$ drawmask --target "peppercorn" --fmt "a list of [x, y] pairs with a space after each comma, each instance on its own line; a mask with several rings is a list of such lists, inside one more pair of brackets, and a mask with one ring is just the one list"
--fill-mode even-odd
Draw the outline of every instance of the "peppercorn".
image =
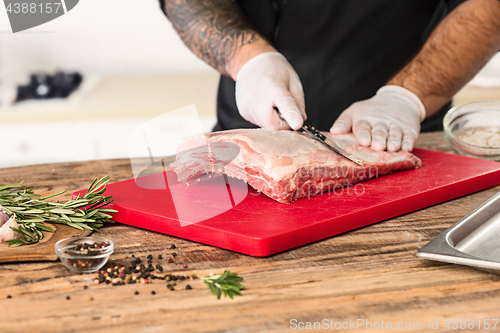
[[193, 289], [192, 288], [190, 285], [186, 285], [186, 289], [189, 290]]
[[136, 260], [136, 264], [140, 264], [141, 260], [140, 258], [136, 258], [135, 262]]
[[176, 248], [175, 244], [172, 244], [171, 247], [171, 249], [175, 249]]
[[130, 256], [133, 258], [135, 258], [135, 255], [133, 254]]
[[156, 267], [156, 269], [160, 271], [161, 273], [163, 271], [163, 267], [159, 264], [157, 264]]
[[175, 252], [173, 252], [172, 255], [174, 258], [177, 257], [177, 253]]
[[163, 257], [160, 253], [160, 255], [158, 255], [158, 259], [161, 259], [159, 260], [163, 259]]
[[152, 260], [153, 258], [153, 256], [151, 254], [147, 256], [148, 261], [149, 260]]
[[190, 277], [193, 279], [197, 279], [197, 275], [195, 274], [194, 274]]
[[84, 285], [83, 289], [86, 289], [84, 290], [88, 289], [88, 286]]
[[183, 268], [187, 268], [187, 264], [183, 264]]
[[8, 294], [7, 299], [11, 299], [12, 297], [13, 296], [9, 295]]
[[157, 293], [155, 291], [151, 291], [151, 294], [154, 295]]
[[70, 296], [66, 296], [66, 300], [70, 300]]
[[171, 258], [169, 258], [168, 261], [168, 263], [173, 263], [173, 259]]
[[137, 291], [135, 291], [134, 294], [137, 295], [140, 293]]

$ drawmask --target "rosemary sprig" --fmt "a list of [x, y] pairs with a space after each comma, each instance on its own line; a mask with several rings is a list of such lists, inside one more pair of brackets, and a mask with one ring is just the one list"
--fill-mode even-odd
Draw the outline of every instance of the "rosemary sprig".
[[23, 186], [23, 182], [16, 184], [0, 185], [0, 204], [11, 216], [15, 214], [19, 228], [10, 228], [21, 234], [20, 238], [6, 241], [11, 246], [15, 246], [38, 243], [43, 237], [41, 230], [51, 232], [55, 231], [44, 224], [45, 222], [63, 224], [82, 230], [86, 229], [96, 231], [105, 223], [112, 222], [112, 214], [118, 211], [104, 207], [112, 202], [112, 196], [103, 195], [110, 180], [110, 176], [105, 176], [92, 182], [84, 196], [63, 203], [59, 202], [50, 202], [45, 200], [62, 194], [67, 191], [63, 191], [43, 198], [36, 199], [37, 195], [32, 192], [31, 188]]
[[236, 274], [226, 270], [222, 275], [216, 275], [204, 277], [201, 278], [208, 286], [211, 292], [220, 300], [221, 294], [221, 290], [224, 296], [228, 296], [232, 299], [234, 295], [241, 295], [240, 290], [244, 288], [238, 281], [242, 281], [244, 279]]

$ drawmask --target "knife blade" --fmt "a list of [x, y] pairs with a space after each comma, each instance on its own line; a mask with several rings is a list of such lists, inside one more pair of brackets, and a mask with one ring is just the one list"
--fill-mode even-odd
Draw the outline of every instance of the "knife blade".
[[[318, 130], [311, 126], [303, 125], [301, 128], [301, 130], [309, 134], [317, 141], [321, 143], [328, 148], [333, 151], [339, 154], [357, 164], [363, 167], [362, 161], [352, 156], [335, 142], [329, 139]], [[331, 145], [328, 143], [330, 141]]]
[[[318, 130], [311, 126], [304, 124], [300, 130], [307, 133], [314, 139], [322, 144], [326, 147], [338, 154], [363, 167], [362, 161], [352, 156], [335, 142], [329, 139]], [[286, 122], [285, 118], [282, 115], [277, 107], [274, 107], [280, 118], [282, 120]], [[331, 144], [326, 142], [327, 138]]]

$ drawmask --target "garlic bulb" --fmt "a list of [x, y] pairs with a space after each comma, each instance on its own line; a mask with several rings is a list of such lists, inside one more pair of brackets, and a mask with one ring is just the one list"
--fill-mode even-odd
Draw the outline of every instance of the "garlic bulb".
[[11, 227], [13, 227], [17, 229], [19, 227], [16, 221], [16, 217], [15, 214], [11, 217], [7, 214], [7, 210], [0, 205], [0, 243], [1, 243], [7, 240], [15, 239], [20, 237], [20, 234], [10, 228]]

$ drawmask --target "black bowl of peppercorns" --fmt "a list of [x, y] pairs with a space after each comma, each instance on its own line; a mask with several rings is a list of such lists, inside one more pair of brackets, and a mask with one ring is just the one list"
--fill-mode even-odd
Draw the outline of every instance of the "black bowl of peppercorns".
[[90, 236], [92, 237], [77, 237], [69, 238], [58, 241], [55, 245], [55, 252], [65, 267], [74, 272], [81, 273], [91, 273], [97, 271], [105, 265], [114, 249], [114, 243], [108, 239], [100, 237]]

